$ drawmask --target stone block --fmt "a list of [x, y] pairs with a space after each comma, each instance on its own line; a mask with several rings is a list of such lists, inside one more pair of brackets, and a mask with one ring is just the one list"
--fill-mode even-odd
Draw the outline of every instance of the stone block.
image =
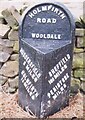
[[10, 55], [9, 53], [3, 52], [1, 50], [0, 55], [0, 62], [4, 63], [5, 62], [9, 59]]
[[16, 77], [14, 76], [18, 75], [18, 61], [9, 61], [5, 63], [0, 70], [0, 75], [3, 75], [7, 77]]
[[18, 88], [18, 80], [19, 80], [18, 76], [14, 78], [9, 78], [8, 81], [10, 87], [13, 88]]
[[19, 30], [19, 26], [13, 26], [12, 28], [13, 30], [18, 31]]
[[16, 54], [17, 53], [19, 52], [19, 42], [17, 40], [14, 45], [13, 50]]
[[7, 47], [0, 45], [0, 51], [10, 54], [12, 54], [13, 50], [13, 48], [9, 47]]
[[84, 62], [83, 56], [85, 55], [82, 53], [78, 53], [80, 54], [74, 54], [73, 59], [73, 68], [84, 68], [83, 62]]
[[85, 73], [85, 69], [77, 69], [75, 70], [74, 71], [74, 77], [79, 78], [85, 78], [85, 74], [83, 73]]
[[10, 58], [10, 60], [14, 60], [12, 61], [17, 60], [18, 60], [19, 55], [17, 54], [12, 54]]
[[8, 93], [15, 93], [16, 92], [16, 88], [12, 88], [10, 87], [5, 91]]
[[85, 93], [85, 81], [81, 83], [80, 89]]
[[8, 10], [10, 10], [13, 16], [17, 21], [19, 23], [21, 19], [21, 17], [17, 9], [13, 6]]
[[5, 24], [6, 22], [2, 14], [0, 12], [0, 24]]
[[10, 27], [17, 26], [18, 26], [18, 22], [17, 19], [19, 19], [14, 16], [17, 16], [15, 12], [14, 13], [12, 8], [9, 9], [6, 9], [2, 11], [2, 14]]
[[73, 69], [71, 72], [71, 77], [73, 77]]
[[14, 41], [11, 41], [7, 39], [0, 39], [0, 51], [10, 54], [13, 52]]
[[75, 34], [77, 36], [82, 36], [80, 37], [84, 36], [85, 30], [83, 29], [76, 29]]
[[1, 61], [0, 64], [0, 68], [1, 70], [2, 65]]
[[9, 87], [8, 82], [7, 82], [2, 86], [3, 88], [3, 90], [6, 94]]
[[20, 14], [22, 15], [25, 10], [26, 10], [27, 6], [24, 6], [24, 7], [20, 9]]
[[82, 48], [74, 48], [74, 53], [80, 53], [84, 52], [84, 49]]
[[0, 45], [4, 46], [5, 47], [13, 47], [14, 45], [14, 41], [11, 41], [7, 39], [0, 39]]
[[10, 32], [10, 27], [8, 25], [0, 24], [0, 38], [7, 38], [8, 36], [9, 30]]
[[5, 84], [8, 79], [8, 78], [1, 75], [0, 76], [0, 84], [1, 86]]
[[85, 46], [85, 36], [83, 37], [77, 37], [77, 47], [82, 48], [84, 48]]
[[79, 91], [80, 87], [80, 80], [75, 78], [72, 78], [71, 81], [71, 90], [70, 88], [71, 92], [72, 93], [77, 93]]
[[18, 35], [18, 31], [13, 29], [9, 32], [8, 36], [9, 40], [16, 41], [19, 39]]
[[83, 82], [85, 82], [85, 78], [81, 78], [79, 79]]

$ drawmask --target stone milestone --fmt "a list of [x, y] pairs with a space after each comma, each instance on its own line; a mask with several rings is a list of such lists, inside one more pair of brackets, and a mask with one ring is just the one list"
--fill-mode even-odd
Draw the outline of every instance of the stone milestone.
[[70, 86], [71, 74], [72, 62], [73, 54], [74, 32], [75, 27], [73, 18], [71, 14], [67, 8], [61, 4], [60, 3], [50, 2], [44, 2], [36, 5], [31, 8], [27, 8], [26, 12], [24, 13], [22, 21], [20, 26], [19, 39], [20, 37], [19, 46], [19, 97], [19, 102], [23, 108], [27, 111], [31, 111], [36, 117], [40, 118], [44, 118], [55, 113], [56, 112], [60, 110], [69, 104], [69, 96]]

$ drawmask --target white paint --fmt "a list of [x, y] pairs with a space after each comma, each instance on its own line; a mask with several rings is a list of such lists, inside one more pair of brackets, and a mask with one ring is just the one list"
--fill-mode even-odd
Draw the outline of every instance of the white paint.
[[[52, 97], [55, 101], [59, 95], [64, 93], [65, 90], [66, 92], [66, 86], [67, 88], [66, 82], [69, 77], [69, 74], [67, 73], [63, 76], [64, 77], [60, 79], [62, 80], [59, 80], [57, 84], [47, 93], [47, 95], [49, 99], [49, 102]], [[68, 76], [68, 77], [67, 78], [67, 76]], [[66, 78], [66, 79], [65, 80], [65, 78]]]
[[54, 101], [57, 97], [57, 96], [56, 93], [53, 97]]
[[[55, 15], [59, 16], [61, 19], [62, 21], [65, 17], [66, 19], [66, 17], [63, 11], [59, 10], [59, 9], [52, 5], [43, 5], [45, 6], [41, 6], [34, 9], [30, 12], [28, 16], [31, 18], [32, 18], [36, 15], [38, 15], [38, 13], [43, 12], [51, 11], [51, 12], [55, 13]], [[50, 22], [51, 23], [50, 19], [48, 19], [48, 24]], [[44, 21], [42, 22], [45, 22], [45, 18]]]
[[54, 24], [58, 21], [54, 18], [37, 18], [37, 23], [41, 23], [46, 24], [44, 23], [50, 24]]
[[62, 87], [59, 89], [62, 91], [65, 89]]
[[59, 40], [63, 37], [62, 36], [61, 34], [47, 34], [39, 33], [41, 34], [37, 33], [31, 33], [31, 37], [34, 39], [54, 39], [52, 40], [56, 39], [54, 40]]
[[39, 81], [38, 80], [41, 76], [41, 74], [38, 69], [34, 64], [27, 54], [26, 53], [22, 47], [20, 50], [21, 57], [22, 56], [24, 59], [23, 64], [25, 68], [31, 77], [34, 81], [35, 82]]
[[26, 70], [22, 70], [21, 73], [22, 77], [21, 80], [29, 95], [32, 99], [33, 100], [35, 100], [38, 96], [39, 94], [34, 86], [27, 76], [26, 72], [24, 71]]
[[[51, 84], [64, 72], [67, 68], [67, 63], [70, 59], [70, 55], [69, 54], [65, 54], [67, 55], [63, 57], [53, 68], [53, 70], [52, 68], [49, 72], [50, 79], [48, 81], [49, 84]], [[65, 77], [64, 75], [65, 78], [64, 78], [66, 81], [68, 77], [69, 79], [68, 73]], [[62, 84], [61, 82], [60, 84]], [[63, 81], [64, 81], [65, 80], [63, 80]]]
[[66, 88], [66, 84], [63, 84], [64, 88]]

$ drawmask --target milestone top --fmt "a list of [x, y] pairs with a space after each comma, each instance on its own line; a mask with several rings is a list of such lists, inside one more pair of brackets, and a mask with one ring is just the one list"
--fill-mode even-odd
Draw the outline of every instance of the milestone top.
[[69, 9], [68, 11], [65, 6], [61, 5], [60, 3], [56, 3], [54, 2], [50, 3], [46, 2], [47, 3], [40, 3], [34, 6], [35, 7], [28, 8], [25, 12], [23, 16], [22, 22], [20, 26], [21, 26], [21, 36], [19, 37], [24, 38], [36, 39], [39, 40], [37, 39], [53, 40], [64, 40], [69, 41], [67, 40], [71, 41], [72, 39], [73, 32], [75, 27], [73, 18], [70, 12], [69, 13]]

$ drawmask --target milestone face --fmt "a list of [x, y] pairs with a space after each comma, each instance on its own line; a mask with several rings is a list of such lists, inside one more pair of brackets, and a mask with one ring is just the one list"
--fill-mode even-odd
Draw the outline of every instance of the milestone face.
[[58, 6], [48, 3], [50, 4], [45, 4], [39, 5], [33, 8], [29, 11], [28, 12], [25, 17], [23, 23], [23, 38], [41, 39], [59, 40], [70, 40], [71, 35], [70, 34], [71, 30], [70, 27], [70, 22], [68, 17], [65, 11]]

